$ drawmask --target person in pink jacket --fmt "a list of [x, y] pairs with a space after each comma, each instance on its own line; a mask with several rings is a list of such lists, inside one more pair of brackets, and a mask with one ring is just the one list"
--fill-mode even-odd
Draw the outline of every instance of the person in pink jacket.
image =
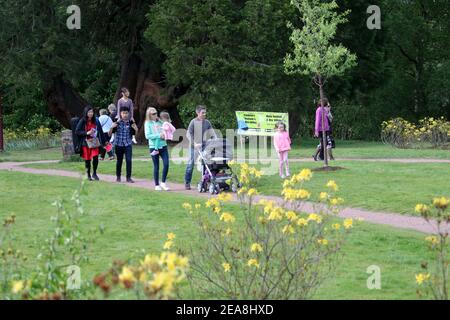
[[[275, 149], [278, 154], [279, 158], [279, 173], [281, 178], [283, 179], [290, 176], [289, 169], [288, 157], [288, 153], [291, 148], [291, 140], [287, 131], [285, 123], [279, 121], [276, 126], [277, 131], [274, 137], [274, 145]], [[283, 164], [285, 167], [286, 177], [283, 173]]]

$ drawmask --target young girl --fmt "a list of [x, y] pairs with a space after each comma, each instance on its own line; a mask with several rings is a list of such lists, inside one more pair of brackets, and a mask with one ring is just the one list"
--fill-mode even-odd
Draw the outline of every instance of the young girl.
[[[173, 135], [176, 130], [176, 129], [171, 123], [172, 121], [168, 112], [164, 111], [160, 113], [160, 119], [163, 123], [162, 128], [162, 130], [165, 136], [165, 141], [169, 141], [173, 140]], [[163, 148], [158, 145], [155, 145], [155, 150], [150, 155], [155, 156], [159, 154], [159, 148]]]
[[[118, 100], [117, 107], [117, 113], [116, 117], [120, 123], [121, 118], [120, 117], [122, 108], [123, 109], [128, 109], [130, 114], [130, 115], [129, 119], [134, 122], [134, 113], [133, 115], [134, 106], [133, 102], [130, 98], [129, 100], [130, 93], [128, 89], [124, 87], [121, 90], [122, 97]], [[135, 133], [132, 137], [132, 143], [137, 144]], [[114, 134], [111, 138], [112, 141], [116, 140]]]
[[[332, 132], [332, 121], [333, 117], [331, 111], [331, 106], [327, 98], [324, 98], [325, 125], [326, 137], [326, 143], [327, 153], [331, 160], [335, 160], [332, 154], [333, 145], [331, 136]], [[316, 113], [315, 128], [315, 136], [322, 138], [321, 120], [321, 103], [319, 103]], [[324, 157], [324, 153], [322, 149], [322, 139], [320, 141], [313, 156], [314, 161], [318, 161], [318, 157], [322, 161]]]
[[[291, 140], [287, 131], [285, 123], [279, 121], [276, 126], [277, 132], [274, 137], [274, 145], [275, 149], [278, 154], [279, 158], [279, 173], [281, 178], [283, 179], [290, 176], [289, 169], [288, 157], [288, 153], [291, 148]], [[285, 167], [286, 177], [283, 173], [283, 163]]]

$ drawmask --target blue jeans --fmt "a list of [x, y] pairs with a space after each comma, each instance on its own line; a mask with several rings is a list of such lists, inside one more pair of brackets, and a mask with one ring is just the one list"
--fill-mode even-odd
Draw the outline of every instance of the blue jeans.
[[195, 161], [199, 154], [199, 151], [194, 149], [192, 146], [189, 151], [189, 157], [186, 169], [185, 176], [185, 182], [186, 184], [190, 184], [192, 180], [193, 171], [195, 163]]
[[[155, 186], [159, 186], [159, 158], [160, 156], [163, 161], [163, 162], [162, 182], [165, 183], [166, 181], [169, 169], [169, 155], [168, 151], [167, 146], [162, 147], [164, 148], [158, 150], [160, 154], [152, 156], [153, 164], [154, 166], [153, 171]], [[155, 150], [154, 148], [150, 148], [150, 153], [151, 153]]]
[[116, 175], [117, 177], [121, 177], [122, 165], [124, 156], [125, 154], [126, 164], [126, 178], [129, 179], [131, 178], [132, 168], [132, 145], [126, 146], [127, 147], [117, 146], [116, 144], [115, 151], [117, 159], [116, 166]]

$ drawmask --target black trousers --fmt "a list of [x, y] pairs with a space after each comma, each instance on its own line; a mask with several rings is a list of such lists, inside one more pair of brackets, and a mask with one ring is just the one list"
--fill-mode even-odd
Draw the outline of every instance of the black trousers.
[[120, 146], [116, 146], [115, 149], [116, 156], [117, 160], [116, 165], [116, 175], [117, 177], [121, 177], [122, 166], [124, 157], [125, 155], [126, 165], [126, 177], [127, 179], [131, 178], [132, 170], [132, 145], [131, 145], [124, 147]]

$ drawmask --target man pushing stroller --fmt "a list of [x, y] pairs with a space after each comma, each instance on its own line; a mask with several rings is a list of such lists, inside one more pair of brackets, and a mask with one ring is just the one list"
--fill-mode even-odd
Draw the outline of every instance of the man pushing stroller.
[[200, 105], [196, 107], [196, 111], [197, 117], [192, 120], [189, 125], [187, 131], [187, 138], [189, 141], [189, 157], [186, 169], [185, 178], [185, 186], [186, 190], [191, 190], [191, 184], [195, 161], [199, 154], [205, 147], [207, 140], [212, 139], [216, 139], [217, 137], [211, 124], [209, 120], [206, 119], [207, 112], [205, 106]]

